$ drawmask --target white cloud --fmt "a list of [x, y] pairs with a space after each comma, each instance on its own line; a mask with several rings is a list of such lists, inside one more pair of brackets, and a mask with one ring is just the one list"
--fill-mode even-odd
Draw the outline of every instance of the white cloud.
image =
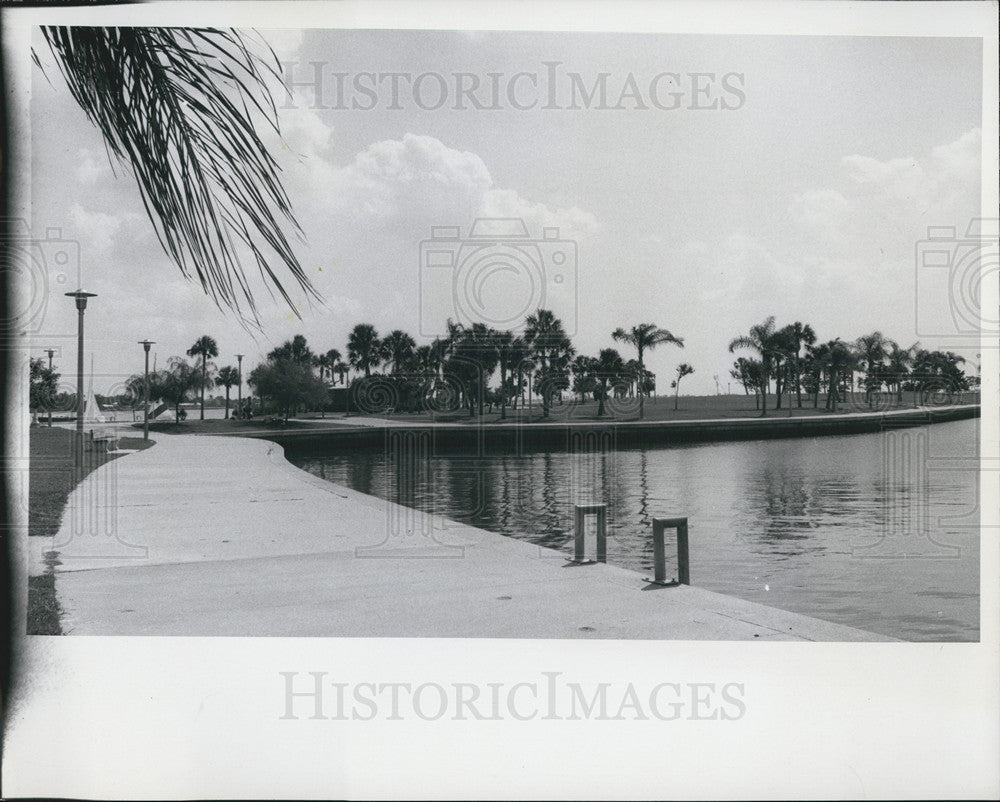
[[94, 160], [92, 152], [88, 149], [84, 148], [79, 150], [80, 162], [76, 170], [76, 177], [79, 182], [85, 185], [92, 185], [106, 172], [111, 172], [107, 164], [100, 165]]
[[131, 212], [116, 214], [88, 210], [78, 203], [74, 203], [69, 210], [70, 219], [74, 227], [76, 236], [81, 241], [81, 253], [86, 255], [88, 251], [101, 255], [106, 255], [115, 247], [124, 227], [138, 221], [146, 221], [145, 217]]

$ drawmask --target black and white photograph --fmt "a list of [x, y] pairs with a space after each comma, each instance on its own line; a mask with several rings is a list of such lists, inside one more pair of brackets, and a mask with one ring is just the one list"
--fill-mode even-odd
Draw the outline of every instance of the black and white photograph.
[[427, 4], [162, 3], [97, 8], [5, 9], [7, 362], [6, 455], [13, 653], [5, 714], [5, 797], [694, 798], [993, 797], [1000, 789], [998, 713], [998, 277], [996, 3]]

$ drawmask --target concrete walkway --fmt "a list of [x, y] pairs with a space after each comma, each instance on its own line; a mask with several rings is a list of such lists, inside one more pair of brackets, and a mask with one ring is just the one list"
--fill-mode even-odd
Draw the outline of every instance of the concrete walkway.
[[325, 482], [292, 466], [273, 442], [241, 438], [159, 435], [154, 447], [113, 460], [89, 475], [71, 496], [58, 534], [53, 539], [30, 538], [32, 574], [55, 569], [57, 597], [64, 611], [65, 633], [98, 635], [470, 637], [864, 641], [883, 641], [889, 638], [692, 587], [650, 587], [639, 574], [607, 565], [568, 566], [562, 553], [423, 514]]

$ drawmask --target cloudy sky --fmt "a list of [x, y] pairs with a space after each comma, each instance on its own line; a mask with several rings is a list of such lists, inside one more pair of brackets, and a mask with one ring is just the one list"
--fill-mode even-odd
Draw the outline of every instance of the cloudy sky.
[[[83, 287], [99, 294], [87, 313], [88, 355], [93, 352], [98, 393], [143, 367], [139, 339], [152, 338], [159, 365], [184, 351], [203, 333], [219, 341], [221, 366], [245, 352], [249, 369], [273, 346], [301, 332], [315, 350], [346, 349], [347, 332], [358, 322], [372, 322], [382, 334], [399, 327], [426, 343], [457, 304], [420, 247], [434, 226], [459, 226], [462, 237], [439, 250], [467, 256], [462, 242], [475, 218], [523, 218], [532, 239], [558, 228], [558, 239], [524, 252], [536, 268], [534, 285], [516, 271], [481, 271], [482, 312], [499, 318], [545, 292], [582, 353], [597, 354], [616, 327], [651, 321], [685, 339], [685, 350], [665, 346], [647, 359], [665, 393], [677, 362], [689, 361], [697, 372], [684, 382], [687, 393], [710, 393], [730, 383], [728, 341], [771, 314], [779, 323], [811, 322], [821, 340], [854, 338], [877, 329], [901, 343], [951, 348], [975, 361], [976, 348], [951, 318], [945, 275], [917, 264], [917, 249], [929, 226], [965, 227], [979, 213], [981, 168], [981, 54], [975, 39], [261, 30], [298, 85], [280, 113], [283, 140], [269, 137], [306, 240], [296, 250], [324, 303], [300, 302], [301, 320], [259, 289], [263, 333], [252, 336], [179, 274], [160, 249], [128, 169], [109, 163], [101, 138], [85, 118], [50, 65], [51, 84], [35, 69], [32, 104], [32, 224], [35, 237], [53, 227], [79, 244]], [[72, 289], [51, 269], [49, 304], [35, 344], [52, 347], [67, 378], [75, 359], [75, 310], [62, 293]], [[584, 102], [579, 92], [603, 81], [608, 94]], [[323, 83], [319, 97], [310, 82], [318, 69]], [[556, 252], [568, 253], [570, 261], [555, 265]]]

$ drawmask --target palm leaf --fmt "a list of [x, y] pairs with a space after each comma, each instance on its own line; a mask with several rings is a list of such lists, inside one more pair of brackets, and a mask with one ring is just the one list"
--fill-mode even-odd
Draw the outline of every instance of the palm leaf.
[[42, 27], [42, 33], [76, 102], [102, 134], [110, 154], [133, 169], [145, 208], [164, 251], [189, 279], [195, 278], [218, 306], [231, 308], [246, 322], [244, 308], [259, 327], [258, 311], [242, 261], [249, 257], [273, 297], [275, 290], [298, 315], [295, 305], [272, 265], [282, 264], [306, 296], [320, 301], [284, 234], [284, 222], [302, 237], [279, 176], [280, 169], [261, 140], [254, 122], [258, 118], [278, 132], [277, 112], [267, 83], [268, 75], [278, 76], [273, 66], [250, 49], [241, 33], [233, 29]]

